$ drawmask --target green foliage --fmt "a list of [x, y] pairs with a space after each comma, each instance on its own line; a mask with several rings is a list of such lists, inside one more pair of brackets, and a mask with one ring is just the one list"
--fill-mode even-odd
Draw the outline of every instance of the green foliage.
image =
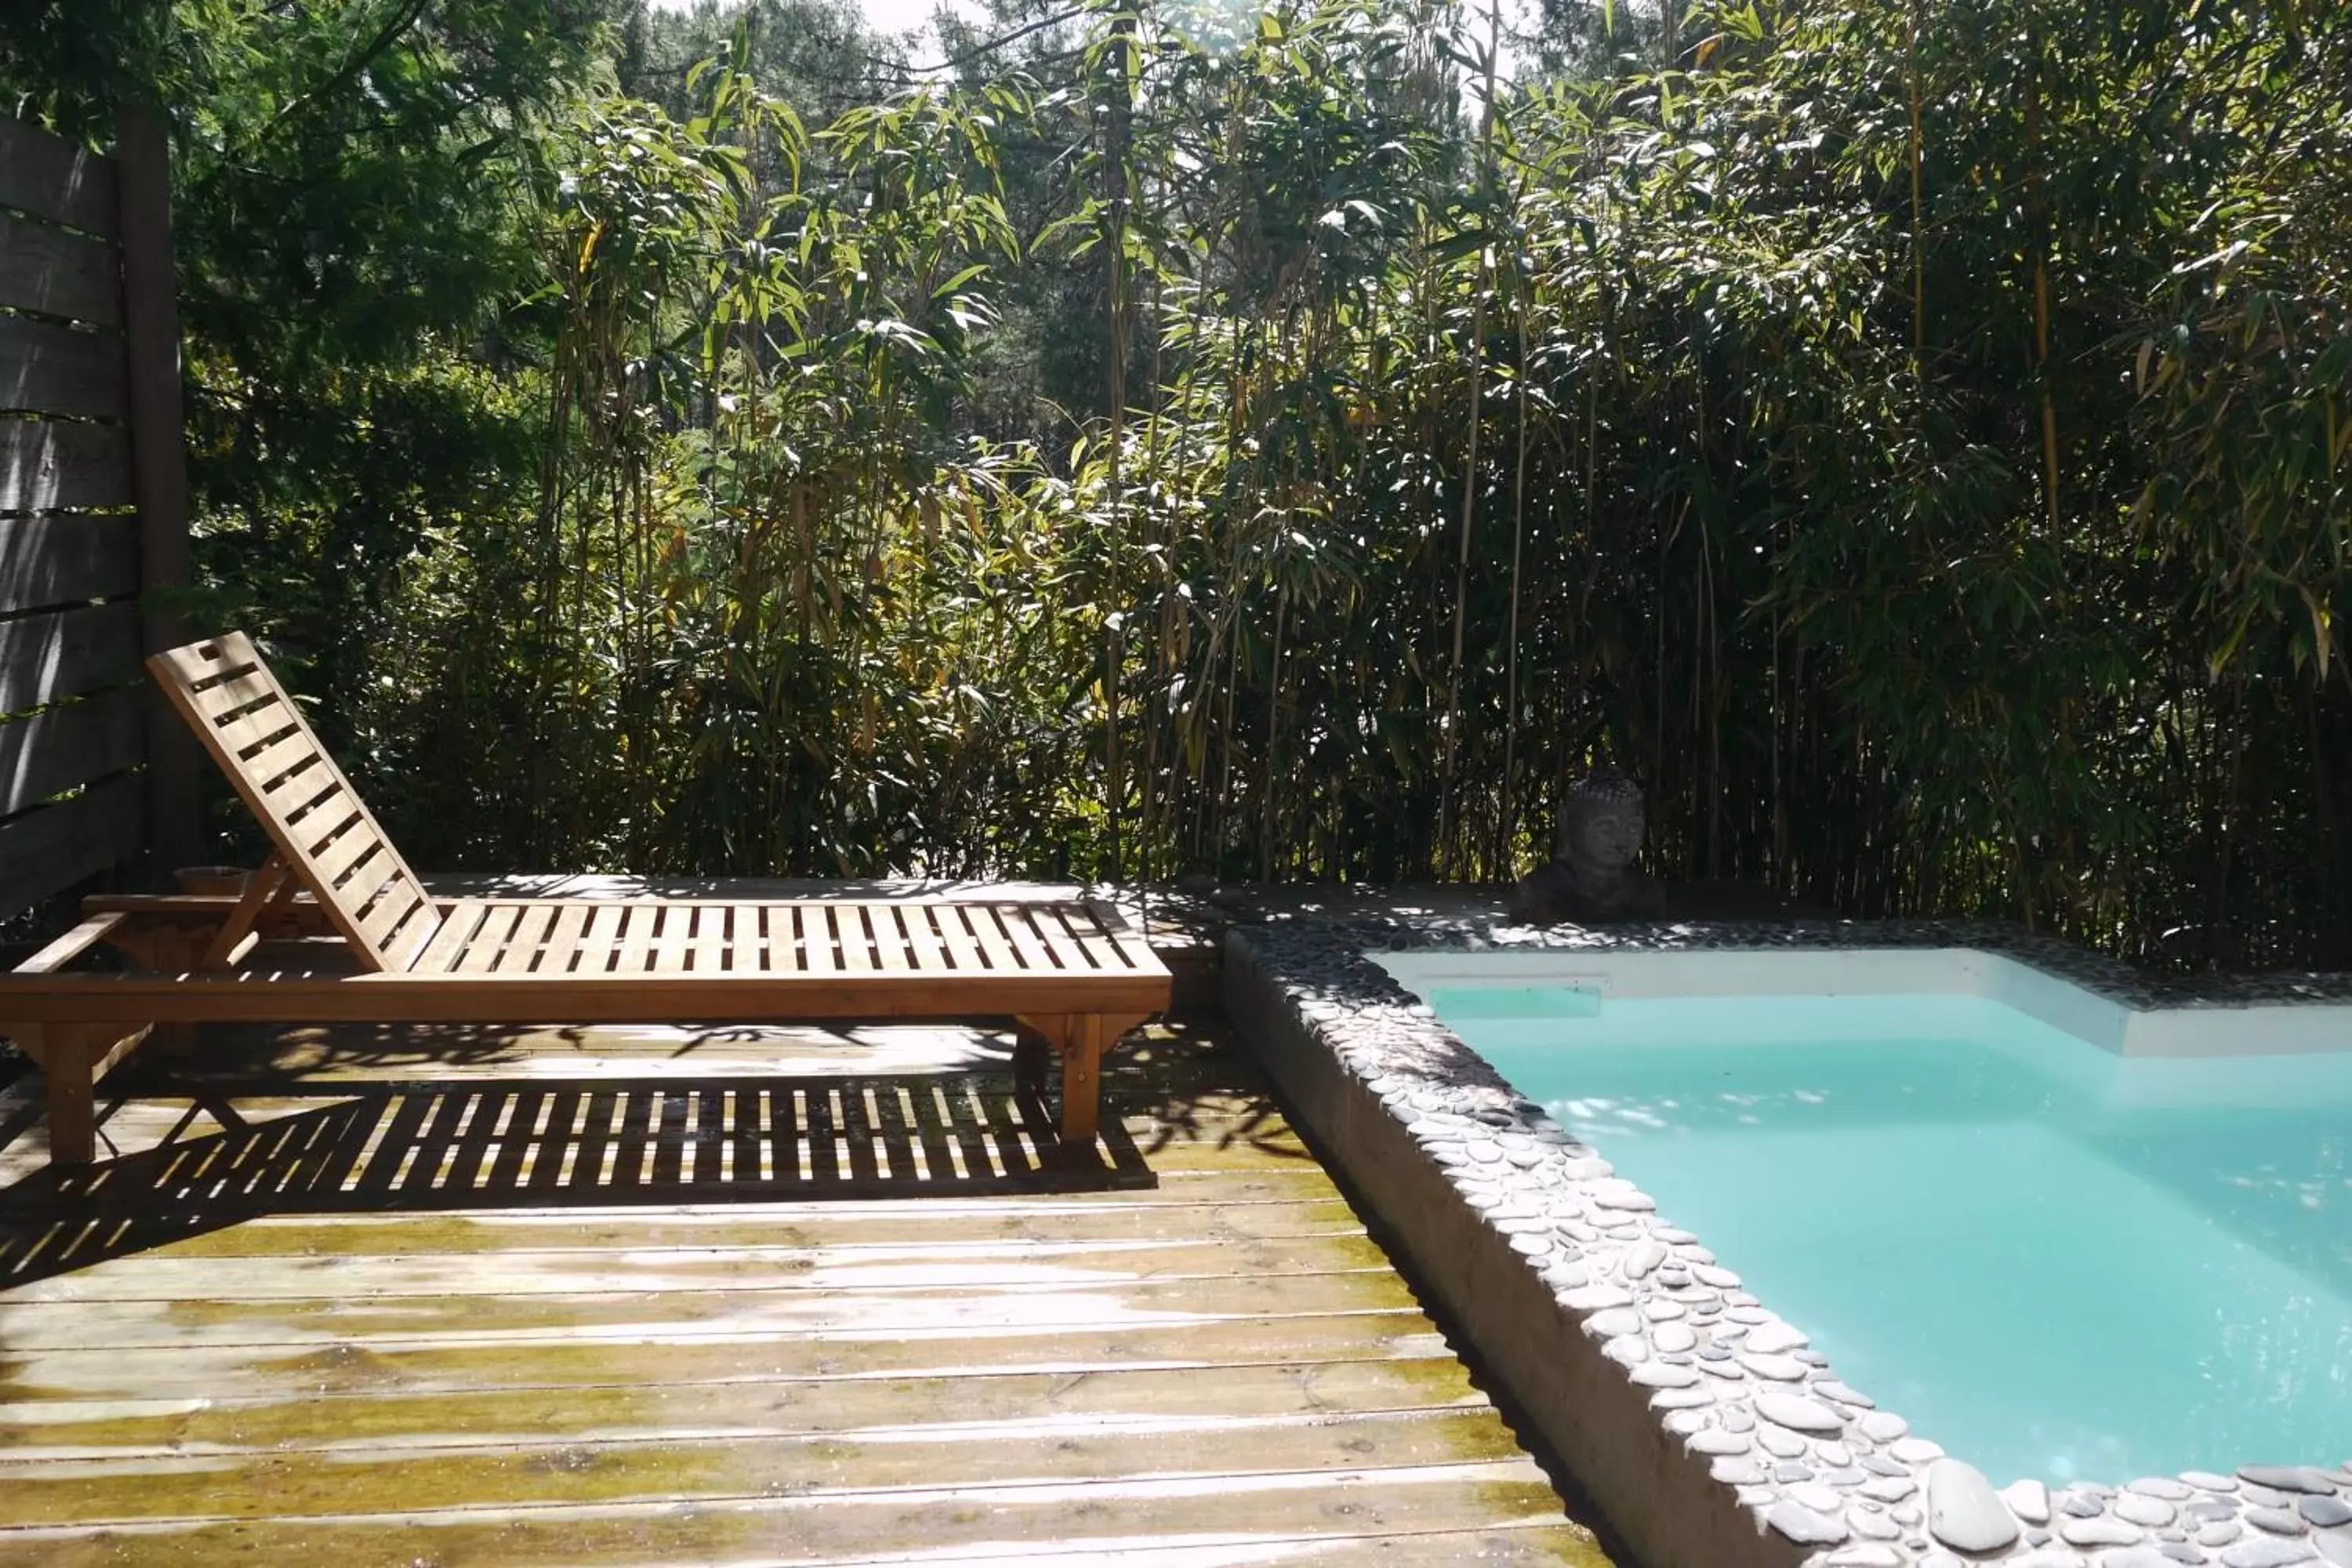
[[1644, 778], [1662, 872], [1752, 882], [1848, 912], [2010, 914], [2169, 965], [2352, 963], [2352, 679], [2344, 658], [2352, 424], [2352, 14], [2339, 5], [1777, 0], [1667, 7], [1554, 5], [1522, 80], [1484, 103], [1488, 17], [1432, 0], [1286, 0], [1247, 26], [1178, 6], [1003, 10], [996, 41], [948, 26], [952, 70], [925, 77], [824, 0], [597, 12], [579, 0], [183, 0], [0, 36], [0, 83], [25, 111], [93, 136], [124, 91], [162, 99], [175, 122], [203, 552], [217, 616], [255, 623], [297, 659], [400, 831], [428, 863], [711, 871], [1507, 878], [1537, 856], [1560, 781], [1605, 751]]

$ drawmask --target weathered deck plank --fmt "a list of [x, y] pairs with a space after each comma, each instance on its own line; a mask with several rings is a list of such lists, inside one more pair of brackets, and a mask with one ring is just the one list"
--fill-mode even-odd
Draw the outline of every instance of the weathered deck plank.
[[[1015, 1166], [1028, 1131], [1008, 1087], [1003, 1041], [953, 1029], [478, 1031], [349, 1030], [208, 1030], [195, 1056], [143, 1062], [101, 1091], [102, 1129], [119, 1154], [80, 1192], [42, 1173], [37, 1126], [0, 1134], [0, 1560], [35, 1563], [638, 1563], [709, 1561], [818, 1565], [1054, 1561], [1170, 1565], [1603, 1562], [1249, 1071], [1207, 1034], [1163, 1031], [1129, 1047], [1107, 1079], [1111, 1146], [1151, 1184], [1083, 1191]], [[741, 1149], [783, 1151], [792, 1179], [751, 1192], [732, 1182]], [[769, 1118], [779, 1085], [791, 1085], [789, 1126]]]
[[[301, 1560], [354, 1563], [467, 1565], [747, 1562], [798, 1568], [909, 1560], [1032, 1561], [1088, 1550], [1226, 1546], [1226, 1563], [1263, 1562], [1262, 1546], [1404, 1537], [1391, 1562], [1444, 1562], [1413, 1555], [1413, 1536], [1506, 1533], [1518, 1527], [1561, 1535], [1557, 1499], [1537, 1468], [1524, 1458], [1404, 1468], [1355, 1468], [1239, 1477], [1225, 1473], [783, 1496], [578, 1504], [521, 1503], [478, 1509], [409, 1505], [313, 1516], [269, 1529], [255, 1521], [215, 1514], [0, 1533], [13, 1562], [163, 1565]], [[1577, 1535], [1561, 1554], [1540, 1560], [1578, 1563]]]

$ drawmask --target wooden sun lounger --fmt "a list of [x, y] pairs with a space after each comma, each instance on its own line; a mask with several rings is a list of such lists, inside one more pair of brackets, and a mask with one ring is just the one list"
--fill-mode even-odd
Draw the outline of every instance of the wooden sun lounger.
[[[0, 980], [0, 1028], [45, 1069], [53, 1163], [86, 1163], [95, 1157], [94, 1081], [152, 1027], [207, 1022], [558, 1024], [776, 1022], [847, 1019], [952, 1020], [1013, 1016], [1061, 1055], [1063, 1146], [1089, 1150], [1097, 1131], [1099, 1058], [1120, 1036], [1169, 1005], [1171, 976], [1140, 938], [1102, 905], [1068, 902], [435, 899], [401, 858], [245, 636], [236, 633], [160, 653], [147, 661], [156, 681], [195, 730], [276, 847], [241, 899], [92, 899], [85, 921]], [[116, 973], [70, 967], [103, 942], [131, 956], [135, 968]], [[287, 960], [262, 936], [314, 934]]]

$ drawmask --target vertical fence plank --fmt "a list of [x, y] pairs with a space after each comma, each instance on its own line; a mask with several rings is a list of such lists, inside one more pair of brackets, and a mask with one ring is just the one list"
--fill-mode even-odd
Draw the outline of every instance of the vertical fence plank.
[[[150, 112], [131, 107], [118, 116], [118, 168], [134, 493], [140, 516], [143, 647], [151, 654], [189, 639], [184, 617], [165, 601], [191, 580], [180, 353], [176, 310], [176, 280], [170, 230], [169, 151], [162, 122]], [[169, 705], [159, 698], [152, 702], [149, 728], [148, 844], [156, 873], [202, 859], [197, 794], [201, 763], [192, 738]]]

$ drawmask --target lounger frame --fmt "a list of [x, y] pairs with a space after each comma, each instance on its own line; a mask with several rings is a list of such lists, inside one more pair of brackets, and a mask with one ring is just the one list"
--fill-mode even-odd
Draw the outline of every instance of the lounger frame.
[[[1169, 1005], [1168, 970], [1115, 911], [1096, 901], [436, 898], [398, 854], [249, 641], [236, 634], [155, 655], [149, 667], [262, 825], [276, 848], [237, 899], [112, 896], [88, 900], [83, 922], [0, 980], [0, 1028], [44, 1068], [53, 1162], [84, 1163], [96, 1157], [95, 1080], [158, 1026], [177, 1037], [197, 1023], [472, 1023], [490, 1026], [1014, 1019], [1061, 1058], [1063, 1148], [1090, 1153], [1097, 1127], [1101, 1056], [1120, 1036]], [[101, 943], [128, 958], [125, 970], [86, 966]]]

